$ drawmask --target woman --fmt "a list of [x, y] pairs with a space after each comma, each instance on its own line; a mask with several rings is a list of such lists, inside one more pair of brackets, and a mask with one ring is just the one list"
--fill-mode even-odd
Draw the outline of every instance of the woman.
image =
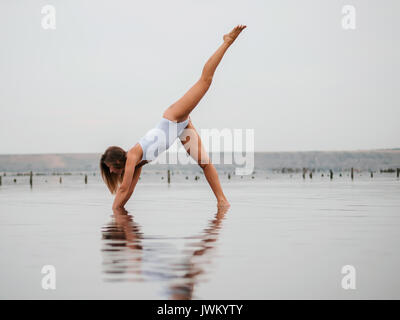
[[[113, 205], [113, 211], [122, 209], [131, 196], [140, 176], [143, 165], [155, 159], [160, 153], [164, 151], [179, 137], [188, 153], [200, 165], [209, 184], [217, 199], [218, 207], [228, 207], [229, 203], [223, 193], [216, 169], [210, 161], [201, 142], [200, 138], [193, 125], [189, 116], [191, 112], [196, 106], [207, 91], [210, 86], [216, 69], [226, 51], [246, 26], [238, 25], [230, 33], [223, 35], [223, 43], [205, 64], [200, 78], [183, 97], [166, 109], [161, 120], [156, 127], [148, 132], [140, 139], [138, 143], [127, 152], [116, 146], [109, 147], [102, 156], [100, 162], [101, 175], [111, 193], [116, 195]], [[183, 131], [190, 131], [189, 135]]]

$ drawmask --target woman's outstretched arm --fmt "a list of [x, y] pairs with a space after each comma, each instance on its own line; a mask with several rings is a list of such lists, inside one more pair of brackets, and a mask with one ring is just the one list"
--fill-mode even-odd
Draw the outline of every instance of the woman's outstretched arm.
[[137, 145], [131, 149], [127, 154], [127, 158], [125, 166], [124, 175], [123, 180], [117, 191], [112, 208], [113, 210], [115, 209], [122, 208], [129, 199], [131, 195], [130, 190], [134, 177], [138, 179], [141, 173], [135, 175], [135, 168], [137, 164], [139, 164], [140, 160], [142, 157], [142, 151], [140, 146]]
[[125, 206], [126, 203], [130, 198], [133, 192], [140, 177], [142, 169], [142, 166], [138, 167], [139, 166], [136, 166], [135, 171], [133, 175], [133, 179], [132, 180], [131, 185], [127, 194], [127, 195], [122, 204], [122, 206]]

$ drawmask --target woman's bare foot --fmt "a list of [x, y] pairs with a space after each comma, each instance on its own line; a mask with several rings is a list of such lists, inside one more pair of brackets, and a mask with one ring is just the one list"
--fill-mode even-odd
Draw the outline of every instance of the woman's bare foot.
[[228, 43], [229, 45], [233, 43], [238, 36], [242, 31], [242, 30], [246, 28], [246, 26], [244, 25], [238, 25], [230, 32], [224, 35], [223, 38], [224, 42]]
[[229, 202], [225, 199], [223, 200], [219, 200], [217, 204], [217, 207], [220, 208], [229, 208], [230, 206]]

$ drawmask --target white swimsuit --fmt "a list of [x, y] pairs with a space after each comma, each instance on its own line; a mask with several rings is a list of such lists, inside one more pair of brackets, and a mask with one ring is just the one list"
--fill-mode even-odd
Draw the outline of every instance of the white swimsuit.
[[163, 117], [159, 123], [154, 128], [150, 130], [137, 142], [141, 145], [143, 152], [142, 160], [152, 161], [158, 157], [158, 155], [167, 150], [183, 132], [189, 122], [190, 118], [187, 119], [182, 122], [175, 122], [167, 119]]

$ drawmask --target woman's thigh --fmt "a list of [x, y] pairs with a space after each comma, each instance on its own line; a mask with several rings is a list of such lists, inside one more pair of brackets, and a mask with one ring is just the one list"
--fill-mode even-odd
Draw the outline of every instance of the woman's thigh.
[[200, 79], [177, 101], [165, 110], [163, 116], [167, 119], [174, 121], [180, 122], [186, 120], [192, 110], [194, 109], [205, 94], [210, 86], [211, 82], [208, 82], [202, 79]]
[[188, 125], [183, 132], [180, 137], [179, 137], [185, 149], [192, 158], [202, 167], [210, 162], [207, 152], [205, 149], [200, 137], [191, 120], [190, 120]]

